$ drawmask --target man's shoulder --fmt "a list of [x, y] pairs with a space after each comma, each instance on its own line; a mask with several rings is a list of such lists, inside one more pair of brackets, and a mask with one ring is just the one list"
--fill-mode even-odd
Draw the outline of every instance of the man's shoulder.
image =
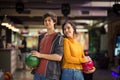
[[56, 35], [62, 37], [64, 36], [59, 32], [57, 32]]
[[45, 34], [46, 33], [43, 33], [39, 35], [38, 38], [43, 38]]

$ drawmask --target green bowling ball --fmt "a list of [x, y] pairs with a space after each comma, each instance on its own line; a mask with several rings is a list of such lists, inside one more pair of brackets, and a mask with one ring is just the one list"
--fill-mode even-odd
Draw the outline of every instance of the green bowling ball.
[[38, 58], [34, 56], [31, 55], [33, 54], [27, 54], [25, 58], [26, 65], [30, 67], [36, 67], [39, 63], [39, 58]]

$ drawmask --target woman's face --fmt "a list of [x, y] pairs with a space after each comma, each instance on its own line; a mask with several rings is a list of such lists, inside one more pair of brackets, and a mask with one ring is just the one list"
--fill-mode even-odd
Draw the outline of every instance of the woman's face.
[[72, 26], [70, 25], [72, 24], [66, 23], [64, 26], [64, 33], [66, 36], [67, 37], [73, 38], [74, 32], [74, 30]]
[[54, 27], [54, 25], [55, 23], [51, 17], [46, 17], [44, 20], [44, 24], [47, 29], [55, 28]]

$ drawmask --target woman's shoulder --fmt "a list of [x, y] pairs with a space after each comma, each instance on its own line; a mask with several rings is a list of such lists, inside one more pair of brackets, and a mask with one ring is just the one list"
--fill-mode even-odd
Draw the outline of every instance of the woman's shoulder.
[[64, 38], [63, 37], [64, 41], [68, 41], [68, 38]]
[[64, 43], [70, 43], [71, 41], [67, 38], [63, 38]]
[[73, 38], [66, 38], [65, 36], [64, 41], [75, 42], [75, 39]]

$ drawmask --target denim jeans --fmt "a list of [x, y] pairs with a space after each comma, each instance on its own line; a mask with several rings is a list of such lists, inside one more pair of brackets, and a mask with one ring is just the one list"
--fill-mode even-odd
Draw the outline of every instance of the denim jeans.
[[70, 69], [66, 68], [62, 70], [62, 75], [61, 80], [84, 80], [83, 73], [82, 75], [82, 71], [75, 69]]
[[34, 79], [32, 80], [50, 80], [46, 78], [42, 75], [38, 73], [35, 73], [34, 75]]

